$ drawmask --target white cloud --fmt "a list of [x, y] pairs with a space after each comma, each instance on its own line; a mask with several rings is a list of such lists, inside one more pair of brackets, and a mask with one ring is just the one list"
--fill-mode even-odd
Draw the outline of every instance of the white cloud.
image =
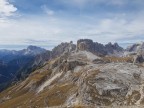
[[54, 11], [50, 9], [45, 5], [44, 5], [41, 7], [45, 13], [49, 16], [52, 16], [56, 13]]
[[[113, 41], [111, 42], [118, 41], [130, 41], [134, 40], [136, 41], [141, 39], [142, 38], [139, 38], [144, 36], [144, 30], [143, 19], [141, 18], [137, 18], [130, 21], [126, 19], [114, 19], [116, 18], [111, 19], [107, 19], [103, 18], [105, 19], [101, 19], [98, 24], [94, 27], [90, 28], [92, 29], [87, 30], [87, 34], [93, 39], [95, 36], [95, 39], [99, 41], [104, 42]], [[137, 38], [138, 36], [140, 37], [138, 38]]]
[[[51, 42], [56, 42], [53, 44], [57, 44], [59, 42], [63, 42], [72, 40], [75, 41], [78, 39], [83, 38], [89, 38], [94, 40], [95, 41], [106, 43], [110, 41], [112, 42], [117, 41], [125, 40], [126, 41], [136, 40], [138, 35], [139, 36], [144, 36], [144, 26], [143, 22], [144, 16], [144, 12], [135, 13], [121, 13], [123, 14], [115, 13], [106, 13], [106, 12], [102, 14], [101, 18], [98, 18], [101, 14], [83, 16], [83, 15], [78, 16], [74, 15], [70, 16], [72, 17], [66, 16], [67, 14], [59, 16], [56, 16], [54, 11], [45, 6], [42, 6], [43, 11], [47, 13], [49, 15], [47, 16], [43, 17], [33, 16], [31, 19], [29, 15], [25, 20], [25, 18], [16, 20], [9, 20], [11, 19], [6, 20], [2, 18], [0, 20], [0, 44], [28, 44], [32, 43], [39, 44], [49, 44], [48, 41], [51, 40]], [[101, 2], [107, 1], [105, 0], [62, 0], [66, 3], [70, 2], [72, 3], [71, 5], [83, 6], [87, 5], [90, 1]], [[115, 1], [113, 0], [109, 0], [115, 5], [123, 5], [124, 1], [124, 0]], [[9, 11], [7, 12], [11, 14], [5, 15], [6, 16], [12, 15], [14, 11]], [[108, 17], [104, 14], [110, 14], [109, 17]], [[7, 4], [9, 7], [9, 5], [13, 7], [11, 4]], [[0, 16], [1, 14], [1, 9], [0, 11]], [[33, 41], [28, 41], [28, 40], [32, 40]], [[52, 17], [47, 17], [50, 16]], [[36, 41], [39, 40], [41, 41]]]
[[5, 17], [13, 15], [13, 13], [17, 11], [17, 8], [15, 7], [6, 0], [0, 0], [0, 17]]
[[1, 44], [30, 44], [29, 42], [25, 43], [25, 40], [31, 40], [35, 39], [38, 40], [42, 40], [40, 41], [35, 41], [36, 43], [34, 44], [49, 44], [48, 41], [51, 40], [51, 42], [56, 42], [58, 43], [72, 40], [75, 41], [78, 39], [83, 38], [89, 38], [99, 42], [106, 43], [110, 41], [113, 42], [117, 41], [126, 40], [137, 39], [137, 36], [144, 36], [144, 30], [143, 17], [141, 16], [137, 16], [137, 18], [130, 21], [126, 19], [122, 18], [118, 18], [116, 17], [111, 19], [107, 18], [98, 19], [92, 20], [87, 20], [86, 22], [82, 20], [84, 18], [76, 19], [77, 20], [67, 19], [53, 18], [49, 19], [48, 17], [44, 18], [34, 19], [33, 18], [29, 19], [16, 21], [14, 20], [10, 20], [6, 22], [0, 22], [0, 38]]
[[55, 38], [53, 37], [55, 37], [59, 34], [61, 33], [61, 28], [57, 27], [56, 28], [55, 20], [53, 19], [39, 19], [39, 20], [32, 18], [28, 18], [30, 19], [23, 19], [16, 21], [18, 20], [9, 20], [11, 19], [5, 20], [0, 22], [0, 43], [3, 44], [25, 44], [25, 42], [23, 41], [30, 39], [28, 40], [32, 39], [43, 40], [48, 40], [50, 39], [55, 40]]

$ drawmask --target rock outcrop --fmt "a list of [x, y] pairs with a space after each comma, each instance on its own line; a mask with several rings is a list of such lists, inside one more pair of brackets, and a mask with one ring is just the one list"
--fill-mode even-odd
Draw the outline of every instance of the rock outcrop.
[[68, 52], [74, 51], [76, 49], [76, 45], [75, 44], [74, 45], [72, 41], [69, 43], [65, 42], [67, 43], [62, 43], [54, 48], [53, 50], [52, 48], [51, 54], [52, 58], [57, 57], [59, 56], [65, 52], [65, 53]]
[[142, 63], [140, 64], [144, 63], [144, 42], [140, 42], [142, 43], [137, 43], [127, 47], [125, 51], [124, 56], [134, 57], [133, 58], [133, 62], [134, 64], [138, 63]]
[[131, 52], [135, 53], [133, 52], [139, 52], [143, 50], [144, 50], [144, 42], [139, 42], [141, 43], [138, 43], [131, 45], [126, 48], [126, 51]]
[[89, 51], [100, 56], [107, 56], [105, 55], [112, 56], [110, 55], [115, 56], [122, 56], [123, 54], [124, 49], [121, 47], [116, 43], [112, 44], [113, 43], [109, 43], [105, 45], [95, 42], [91, 41], [93, 40], [87, 39], [81, 39], [77, 41], [77, 50], [84, 51], [84, 50]]
[[134, 55], [134, 57], [132, 58], [134, 58], [133, 62], [134, 64], [137, 63], [144, 63], [144, 56], [140, 54], [136, 54], [138, 55]]
[[77, 41], [77, 50], [83, 51], [87, 51], [94, 52], [94, 50], [95, 50], [93, 41], [89, 39], [81, 39]]

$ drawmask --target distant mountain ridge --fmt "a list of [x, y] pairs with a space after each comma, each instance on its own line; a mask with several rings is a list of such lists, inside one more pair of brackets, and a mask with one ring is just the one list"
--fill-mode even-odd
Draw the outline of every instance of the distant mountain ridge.
[[34, 56], [41, 53], [47, 51], [45, 49], [35, 46], [29, 45], [31, 46], [29, 46], [25, 49], [17, 51], [13, 50], [0, 50], [0, 60], [7, 61], [9, 61], [15, 57], [20, 56], [28, 55], [29, 56]]
[[32, 65], [33, 64], [30, 64], [29, 63], [35, 59], [35, 55], [36, 56], [39, 54], [44, 53], [47, 51], [44, 49], [39, 47], [33, 46], [28, 46], [27, 49], [24, 49], [19, 51], [11, 50], [13, 51], [9, 50], [0, 50], [0, 75], [1, 73], [0, 80], [0, 90], [1, 90], [6, 86], [8, 86], [6, 85], [18, 76], [16, 75], [23, 72], [23, 69], [25, 67], [25, 71], [30, 71], [27, 69], [29, 69], [27, 66], [26, 68], [25, 65], [29, 64], [29, 66], [29, 67], [33, 68]]

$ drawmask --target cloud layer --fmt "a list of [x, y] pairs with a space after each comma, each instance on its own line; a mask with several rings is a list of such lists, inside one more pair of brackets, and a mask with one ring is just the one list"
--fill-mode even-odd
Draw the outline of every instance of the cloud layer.
[[[84, 38], [89, 38], [99, 42], [105, 43], [110, 42], [129, 43], [141, 41], [144, 41], [144, 25], [143, 21], [144, 17], [144, 2], [141, 0], [32, 0], [9, 0], [10, 2], [4, 0], [0, 0], [0, 44], [27, 44], [44, 45], [48, 44], [52, 46], [56, 45], [61, 42], [73, 40], [75, 43], [77, 39]], [[19, 17], [15, 16], [14, 12], [18, 12]], [[3, 17], [7, 17], [6, 19]]]
[[0, 0], [0, 17], [11, 16], [15, 13], [13, 12], [16, 12], [17, 8], [15, 7], [13, 7], [15, 6], [11, 4], [6, 0]]

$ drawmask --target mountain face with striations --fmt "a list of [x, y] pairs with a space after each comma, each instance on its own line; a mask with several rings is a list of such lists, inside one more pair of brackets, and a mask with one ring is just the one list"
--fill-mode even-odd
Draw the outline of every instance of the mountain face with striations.
[[[42, 48], [35, 46], [29, 46], [25, 49], [19, 51], [1, 50], [0, 51], [0, 91], [1, 91], [5, 88], [11, 84], [11, 82], [16, 82], [22, 79], [24, 79], [32, 72], [36, 69], [41, 67], [47, 61], [51, 59], [61, 55], [69, 46], [70, 44], [68, 43], [62, 43], [53, 49], [52, 51], [46, 50]], [[71, 51], [72, 49], [73, 51], [76, 47], [77, 46], [71, 43]]]
[[125, 54], [130, 55], [131, 54], [132, 55], [133, 54], [134, 55], [138, 53], [144, 55], [144, 51], [143, 53], [144, 49], [144, 42], [139, 42], [141, 43], [137, 43], [127, 47], [125, 51]]
[[[0, 91], [8, 85], [11, 81], [12, 80], [18, 79], [22, 78], [18, 76], [22, 74], [20, 73], [24, 73], [25, 70], [25, 73], [31, 70], [32, 69], [34, 69], [34, 63], [31, 62], [34, 61], [36, 56], [38, 55], [46, 52], [46, 50], [39, 47], [33, 46], [29, 46], [27, 47], [29, 48], [18, 51], [2, 50], [0, 50]], [[30, 64], [27, 66], [25, 65]], [[38, 66], [38, 64], [35, 65]], [[19, 75], [17, 75], [18, 73]]]
[[122, 108], [132, 107], [137, 108], [138, 106], [142, 108], [144, 103], [144, 93], [143, 89], [144, 85], [144, 63], [133, 63], [134, 56], [125, 56], [125, 50], [116, 44], [109, 43], [105, 45], [100, 44], [88, 39], [82, 39], [77, 41], [77, 45], [74, 45], [72, 42], [68, 43], [63, 43], [59, 45], [52, 50], [39, 55], [35, 61], [42, 62], [40, 61], [45, 60], [45, 63], [31, 73], [23, 80], [18, 82], [0, 93], [0, 108], [30, 108], [28, 107], [37, 108], [43, 108], [47, 107], [60, 108], [68, 108], [66, 107], [75, 108], [96, 108], [101, 106], [105, 108], [118, 107], [122, 106]]
[[143, 63], [144, 61], [144, 42], [139, 42], [141, 43], [136, 43], [132, 45], [127, 47], [124, 52], [124, 56], [125, 56], [132, 57], [130, 56], [134, 57], [134, 62], [139, 63]]
[[20, 56], [33, 56], [37, 55], [46, 51], [45, 49], [35, 46], [28, 46], [27, 48], [19, 51], [11, 50], [0, 50], [0, 60], [2, 60], [6, 62], [7, 62]]
[[95, 54], [102, 56], [107, 56], [105, 55], [110, 56], [108, 55], [117, 56], [121, 56], [124, 50], [122, 47], [120, 47], [117, 43], [111, 44], [113, 43], [109, 43], [105, 45], [95, 42], [91, 41], [93, 40], [87, 39], [81, 39], [77, 41], [77, 49], [80, 50], [84, 50], [89, 51]]

